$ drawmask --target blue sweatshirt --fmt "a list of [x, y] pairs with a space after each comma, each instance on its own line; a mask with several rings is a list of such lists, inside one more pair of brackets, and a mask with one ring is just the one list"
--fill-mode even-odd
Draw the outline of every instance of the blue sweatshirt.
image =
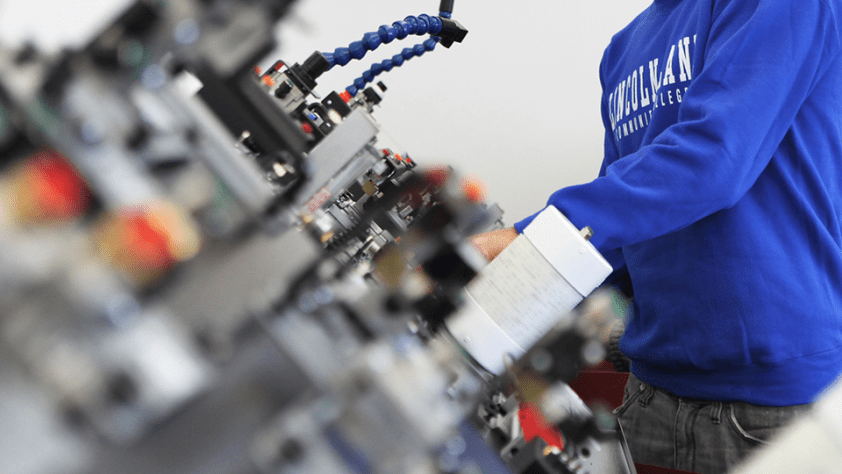
[[[559, 190], [548, 200], [578, 226], [591, 225], [595, 234], [591, 241], [614, 265], [617, 274], [628, 272], [634, 291], [634, 312], [619, 348], [632, 360], [632, 372], [642, 380], [681, 396], [776, 406], [811, 403], [842, 371], [842, 60], [840, 42], [842, 0], [657, 0], [611, 40], [601, 63], [602, 113], [606, 131], [604, 163], [596, 181]], [[535, 217], [515, 224], [519, 233]]]

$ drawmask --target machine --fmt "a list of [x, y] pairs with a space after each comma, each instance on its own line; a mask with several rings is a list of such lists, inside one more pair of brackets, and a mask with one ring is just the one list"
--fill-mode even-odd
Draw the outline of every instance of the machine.
[[[476, 276], [487, 264], [466, 238], [502, 226], [502, 209], [485, 203], [478, 184], [449, 168], [423, 168], [404, 152], [378, 146], [380, 126], [371, 116], [387, 91], [381, 75], [399, 67], [424, 67], [419, 57], [462, 42], [469, 31], [453, 18], [454, 1], [441, 1], [438, 15], [408, 16], [331, 52], [315, 52], [300, 64], [277, 61], [265, 72], [254, 67], [273, 47], [272, 27], [286, 12], [289, 2], [274, 0], [137, 0], [84, 47], [49, 56], [32, 46], [0, 48], [0, 415], [4, 433], [0, 448], [0, 471], [7, 473], [537, 473], [634, 473], [620, 429], [607, 412], [588, 409], [566, 385], [580, 367], [599, 361], [615, 315], [611, 296], [576, 286], [578, 300], [546, 313], [540, 330], [514, 350], [494, 353], [494, 367], [485, 362], [490, 342], [474, 341], [458, 315], [476, 299]], [[343, 91], [316, 96], [318, 77], [363, 58], [385, 43], [418, 41], [371, 67]], [[526, 410], [545, 422], [558, 437], [525, 439], [519, 423]], [[196, 77], [202, 86], [196, 95], [183, 92], [184, 77]], [[564, 281], [577, 279], [564, 271], [550, 259]]]

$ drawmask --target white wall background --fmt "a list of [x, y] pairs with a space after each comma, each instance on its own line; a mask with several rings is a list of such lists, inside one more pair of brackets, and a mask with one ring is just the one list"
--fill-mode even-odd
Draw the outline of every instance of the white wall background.
[[[409, 152], [421, 165], [448, 163], [461, 172], [476, 175], [486, 183], [489, 201], [498, 202], [505, 211], [508, 225], [542, 208], [548, 196], [559, 187], [591, 181], [598, 173], [604, 138], [599, 106], [601, 93], [597, 67], [611, 36], [647, 6], [652, 0], [457, 0], [453, 15], [470, 31], [464, 42], [449, 49], [440, 48], [378, 77], [390, 88], [375, 115], [387, 136], [394, 140], [396, 150]], [[361, 38], [363, 33], [411, 14], [437, 14], [438, 0], [361, 0], [354, 2], [335, 0], [300, 0], [292, 15], [279, 27], [280, 55], [287, 61], [302, 61], [315, 50], [329, 51]], [[361, 60], [326, 73], [320, 80], [319, 91], [342, 90], [374, 62], [384, 60], [422, 38], [413, 37], [381, 47]]]
[[[601, 160], [603, 136], [599, 107], [598, 63], [612, 35], [648, 5], [650, 0], [457, 0], [453, 15], [470, 31], [464, 43], [429, 53], [379, 77], [390, 88], [375, 116], [383, 127], [385, 144], [410, 155], [422, 165], [450, 164], [462, 173], [477, 175], [486, 183], [489, 199], [502, 205], [509, 224], [542, 208], [549, 194], [560, 187], [589, 181], [596, 175]], [[439, 0], [298, 0], [291, 14], [278, 26], [279, 50], [262, 65], [266, 66], [281, 58], [288, 62], [302, 62], [315, 50], [327, 52], [361, 38], [362, 34], [412, 14], [437, 14]], [[49, 48], [59, 44], [81, 44], [130, 0], [13, 0], [0, 0], [0, 41], [9, 42], [30, 36]], [[330, 71], [319, 80], [322, 95], [346, 87], [367, 68], [422, 40], [418, 36], [383, 46], [360, 61]]]

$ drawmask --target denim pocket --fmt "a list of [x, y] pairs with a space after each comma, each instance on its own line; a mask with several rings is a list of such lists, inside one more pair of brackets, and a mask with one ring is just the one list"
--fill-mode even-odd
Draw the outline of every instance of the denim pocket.
[[735, 404], [729, 404], [728, 411], [728, 418], [733, 431], [742, 439], [754, 445], [767, 445], [771, 443], [754, 435], [749, 432], [738, 419], [734, 405]]
[[[631, 391], [629, 389], [629, 385], [628, 382], [624, 390], [624, 395], [622, 404], [612, 412], [614, 415], [618, 417], [622, 415], [628, 408], [628, 407], [638, 399], [643, 392], [643, 390], [639, 389]], [[637, 384], [635, 384], [640, 386], [641, 382], [636, 380]]]
[[808, 412], [811, 405], [802, 405], [782, 407], [769, 407], [752, 405], [744, 403], [730, 403], [728, 409], [728, 417], [731, 426], [739, 437], [755, 445], [768, 445], [770, 440], [783, 428], [790, 424], [799, 416]]

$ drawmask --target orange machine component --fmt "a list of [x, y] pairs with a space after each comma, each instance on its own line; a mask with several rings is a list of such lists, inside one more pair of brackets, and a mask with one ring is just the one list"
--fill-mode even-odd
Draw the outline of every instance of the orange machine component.
[[189, 259], [197, 254], [201, 246], [201, 239], [198, 231], [192, 220], [177, 208], [167, 203], [157, 203], [149, 205], [125, 208], [105, 220], [100, 229], [97, 241], [100, 252], [113, 265], [122, 271], [137, 285], [146, 286], [156, 281], [176, 264]]
[[45, 149], [37, 152], [29, 159], [12, 170], [7, 181], [2, 184], [3, 197], [11, 218], [19, 224], [24, 225], [70, 220], [80, 217], [89, 207], [92, 201], [92, 195], [86, 183], [65, 157], [56, 151]]
[[464, 196], [469, 202], [476, 203], [484, 202], [486, 193], [485, 186], [478, 178], [470, 177], [466, 177], [462, 179], [462, 187]]

